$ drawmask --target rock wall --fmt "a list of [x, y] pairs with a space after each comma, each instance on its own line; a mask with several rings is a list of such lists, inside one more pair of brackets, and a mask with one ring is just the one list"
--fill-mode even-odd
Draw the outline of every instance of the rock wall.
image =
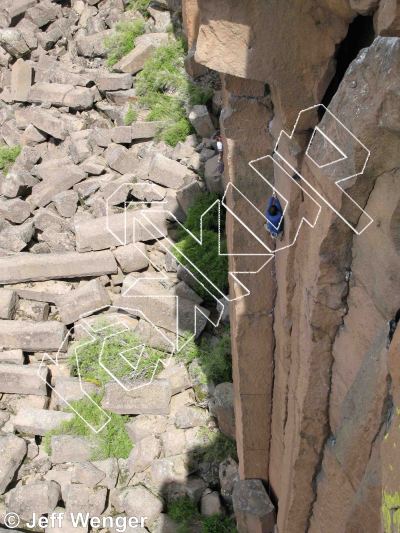
[[[364, 155], [360, 145], [350, 148], [345, 166], [319, 167], [304, 155], [315, 125], [339, 139], [341, 128], [328, 112], [303, 114], [290, 141], [284, 137], [275, 156], [284, 168], [263, 166], [262, 172], [289, 201], [283, 243], [276, 242], [277, 249], [285, 246], [257, 276], [247, 276], [250, 295], [233, 303], [231, 311], [237, 439], [242, 479], [258, 478], [263, 479], [277, 508], [278, 533], [321, 532], [362, 532], [395, 531], [398, 489], [395, 477], [399, 427], [396, 423], [398, 334], [390, 341], [400, 306], [399, 243], [400, 182], [399, 175], [400, 3], [392, 1], [313, 0], [288, 2], [252, 0], [245, 3], [233, 0], [186, 2], [186, 8], [197, 12], [186, 16], [186, 21], [196, 20], [196, 26], [186, 27], [192, 43], [196, 43], [195, 61], [222, 74], [224, 104], [220, 121], [225, 144], [225, 179], [256, 200], [261, 211], [271, 191], [249, 166], [248, 161], [270, 154], [282, 128], [290, 134], [300, 110], [322, 102], [371, 152], [364, 173], [344, 182], [345, 194], [331, 183], [361, 171]], [[246, 260], [236, 254], [245, 252], [248, 233], [232, 216], [227, 219], [232, 272], [243, 266]], [[285, 178], [285, 170], [294, 175], [293, 167], [330, 201], [336, 212], [323, 204], [315, 228], [303, 223], [297, 239], [296, 234], [301, 219], [314, 220], [316, 196], [310, 187], [302, 192], [298, 182]], [[262, 236], [261, 216], [248, 209], [241, 195], [230, 194], [230, 208], [243, 215], [257, 234]], [[332, 150], [320, 140], [313, 142], [314, 155], [324, 162]], [[365, 216], [348, 198], [348, 194], [374, 221], [364, 232]], [[361, 35], [351, 28], [373, 26], [375, 35]], [[233, 281], [230, 293], [236, 297], [243, 290]], [[349, 56], [349, 45], [356, 49], [356, 57]], [[339, 66], [346, 73], [340, 78]]]

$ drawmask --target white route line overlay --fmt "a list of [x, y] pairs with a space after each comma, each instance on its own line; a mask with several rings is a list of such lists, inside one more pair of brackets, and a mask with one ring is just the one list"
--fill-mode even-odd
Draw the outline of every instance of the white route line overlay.
[[[44, 355], [38, 369], [38, 374], [59, 398], [96, 433], [101, 432], [112, 418], [94, 401], [84, 388], [84, 384], [80, 371], [78, 351], [97, 340], [96, 334], [113, 327], [113, 333], [103, 338], [102, 347], [99, 354], [99, 364], [121, 388], [128, 392], [149, 385], [154, 379], [158, 365], [168, 366], [174, 354], [182, 349], [197, 333], [197, 312], [201, 314], [216, 327], [219, 325], [225, 306], [210, 290], [210, 286], [228, 302], [237, 300], [250, 295], [250, 290], [237, 278], [239, 274], [258, 274], [274, 257], [276, 253], [294, 245], [304, 223], [314, 229], [323, 207], [271, 156], [267, 155], [251, 161], [249, 165], [285, 202], [284, 215], [289, 204], [287, 199], [280, 193], [272, 183], [255, 168], [255, 163], [267, 158], [271, 159], [273, 164], [278, 166], [318, 207], [318, 212], [313, 222], [302, 217], [292, 243], [273, 250], [239, 217], [235, 213], [226, 203], [227, 192], [232, 188], [245, 199], [258, 214], [264, 215], [234, 184], [228, 183], [221, 201], [217, 200], [200, 217], [200, 236], [198, 237], [184, 228], [187, 233], [201, 246], [203, 245], [203, 217], [216, 206], [218, 210], [218, 254], [226, 256], [266, 257], [266, 261], [258, 269], [249, 271], [227, 271], [229, 275], [244, 289], [244, 293], [234, 299], [223, 293], [186, 255], [185, 258], [195, 271], [189, 270], [183, 265], [193, 278], [215, 298], [217, 307], [221, 308], [217, 320], [213, 321], [201, 311], [197, 305], [193, 304], [195, 315], [194, 319], [195, 329], [194, 334], [179, 347], [179, 325], [177, 320], [174, 344], [152, 321], [148, 319], [140, 309], [117, 306], [116, 310], [122, 310], [142, 316], [172, 348], [167, 361], [161, 358], [156, 362], [151, 376], [146, 382], [130, 387], [120, 380], [105, 364], [102, 359], [107, 340], [130, 330], [123, 322], [115, 321], [95, 330], [89, 324], [84, 322], [77, 326], [83, 329], [89, 340], [74, 347], [80, 387], [84, 396], [100, 410], [105, 420], [99, 428], [94, 427], [49, 383], [40, 375], [40, 370], [47, 360], [58, 366], [58, 357], [66, 342], [71, 336], [71, 331], [68, 332], [54, 359], [48, 354]], [[359, 236], [374, 220], [350, 196], [339, 184], [353, 177], [363, 174], [371, 153], [360, 140], [328, 109], [320, 103], [299, 112], [296, 122], [290, 136], [282, 129], [275, 147], [275, 152], [286, 165], [301, 178], [325, 204], [329, 207]], [[361, 231], [357, 231], [283, 156], [279, 151], [279, 143], [283, 135], [292, 140], [302, 114], [315, 109], [320, 106], [339, 123], [366, 152], [366, 157], [361, 171], [334, 182], [348, 198], [359, 208], [369, 221]], [[221, 253], [221, 204], [256, 240], [267, 251], [264, 253], [247, 253], [237, 254]], [[316, 125], [307, 147], [305, 154], [318, 168], [323, 168], [347, 159], [347, 155]], [[309, 154], [311, 145], [316, 133], [321, 134], [337, 151], [342, 157], [320, 166]], [[106, 200], [107, 229], [122, 246], [128, 243], [128, 234], [127, 213], [130, 205], [165, 205], [167, 201], [141, 201], [125, 203], [124, 212], [125, 219], [123, 240], [112, 230], [109, 224], [110, 208], [111, 200], [125, 184], [121, 184]], [[136, 375], [146, 347], [144, 342], [121, 351], [119, 355], [132, 369], [132, 377]], [[136, 245], [135, 238], [136, 224], [140, 224], [145, 231], [149, 231], [149, 224], [155, 232], [150, 234], [154, 239], [161, 232], [144, 210], [136, 212], [148, 223], [146, 227], [139, 219], [135, 220], [132, 229], [133, 244]], [[169, 279], [165, 273], [156, 270], [153, 276], [138, 278], [121, 296], [128, 296], [130, 291], [137, 283]], [[134, 298], [175, 298], [177, 311], [179, 308], [179, 295], [155, 295], [134, 295]], [[165, 240], [169, 245], [159, 242], [166, 253], [171, 253], [171, 248], [176, 250], [175, 243], [166, 236]], [[182, 229], [183, 226], [172, 212], [166, 209], [161, 209], [156, 212], [153, 208], [152, 213], [159, 212], [175, 220]], [[135, 365], [131, 363], [125, 354], [141, 351]], [[95, 314], [102, 309], [96, 309], [81, 315], [79, 319]], [[121, 326], [121, 330], [115, 332], [116, 323]], [[114, 305], [106, 307], [111, 310]], [[140, 247], [135, 248], [141, 252]]]

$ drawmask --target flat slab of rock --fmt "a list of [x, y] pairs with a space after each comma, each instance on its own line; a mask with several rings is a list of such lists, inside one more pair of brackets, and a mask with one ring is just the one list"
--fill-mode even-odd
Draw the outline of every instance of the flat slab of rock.
[[83, 110], [91, 108], [93, 105], [94, 99], [92, 91], [85, 87], [74, 87], [73, 85], [65, 84], [40, 82], [33, 85], [30, 89], [28, 95], [28, 101], [32, 103], [44, 103], [56, 106], [62, 107], [66, 106], [76, 110]]
[[13, 318], [15, 313], [18, 299], [16, 291], [5, 289], [0, 289], [0, 319], [4, 319], [8, 320]]
[[27, 62], [22, 59], [18, 59], [12, 66], [11, 77], [11, 95], [14, 101], [23, 102], [27, 100], [32, 81], [32, 68]]
[[107, 91], [126, 90], [131, 88], [133, 79], [130, 74], [122, 73], [111, 73], [106, 71], [100, 73], [96, 79], [96, 83], [97, 87], [100, 91]]
[[119, 247], [113, 252], [115, 256], [119, 265], [124, 273], [128, 273], [141, 270], [147, 267], [149, 263], [149, 260], [147, 256], [144, 243], [139, 243], [133, 244], [133, 243], [128, 245]]
[[194, 180], [194, 176], [193, 172], [183, 165], [173, 160], [166, 157], [160, 153], [156, 153], [153, 158], [150, 165], [148, 179], [163, 186], [175, 189], [179, 189]]
[[37, 435], [44, 436], [47, 432], [57, 428], [62, 422], [68, 421], [73, 418], [73, 414], [59, 411], [33, 408], [21, 408], [18, 412], [14, 419], [14, 427], [18, 432], [29, 435]]
[[24, 356], [22, 350], [9, 350], [0, 352], [0, 363], [4, 363], [13, 364], [23, 365], [24, 361]]
[[96, 252], [83, 254], [73, 252], [62, 254], [21, 254], [13, 256], [3, 257], [0, 262], [0, 284], [10, 284], [31, 281], [42, 281], [56, 279], [83, 277], [91, 277], [100, 276], [104, 274], [113, 274], [117, 272], [117, 264], [113, 254], [109, 251]]
[[88, 439], [66, 435], [60, 435], [58, 436], [52, 436], [51, 441], [51, 460], [53, 464], [59, 464], [69, 462], [85, 462], [90, 460], [93, 452], [93, 446]]
[[115, 382], [108, 383], [105, 388], [105, 395], [102, 401], [102, 407], [110, 411], [120, 414], [142, 414], [165, 415], [169, 414], [169, 406], [171, 395], [171, 389], [167, 380], [156, 380], [151, 383], [135, 390], [127, 391]]
[[100, 309], [111, 304], [111, 299], [106, 289], [98, 279], [95, 279], [88, 282], [82, 286], [58, 298], [57, 306], [61, 319], [64, 324], [71, 324], [83, 317], [91, 315]]
[[46, 379], [47, 377], [48, 371], [47, 367], [40, 367], [28, 365], [19, 365], [2, 363], [0, 367], [0, 392], [5, 393], [45, 396], [47, 395]]
[[132, 140], [143, 139], [148, 139], [153, 138], [157, 134], [161, 127], [165, 125], [165, 122], [161, 121], [137, 121], [131, 125], [131, 134]]
[[51, 179], [46, 179], [35, 185], [32, 189], [32, 193], [28, 201], [35, 207], [42, 207], [48, 204], [60, 193], [69, 189], [87, 177], [87, 175], [82, 168], [76, 165], [62, 166], [62, 172], [58, 171], [55, 172]]
[[55, 508], [61, 496], [60, 485], [53, 481], [34, 481], [24, 485], [20, 484], [10, 492], [7, 505], [7, 512], [11, 512], [15, 513], [23, 520], [30, 521], [35, 512], [39, 516], [43, 514], [50, 514]]
[[0, 454], [1, 458], [0, 465], [0, 495], [5, 492], [7, 487], [12, 480], [16, 471], [21, 464], [26, 454], [27, 448], [26, 442], [22, 439], [14, 435], [8, 435], [4, 436], [0, 436]]
[[142, 70], [145, 62], [159, 46], [167, 43], [169, 38], [168, 33], [150, 33], [138, 37], [135, 42], [135, 48], [114, 65], [114, 70], [127, 73], [134, 74]]
[[9, 349], [19, 349], [29, 352], [34, 352], [47, 351], [52, 352], [57, 351], [64, 346], [66, 334], [66, 329], [64, 325], [55, 321], [40, 322], [26, 321], [0, 320], [0, 346]]
[[67, 376], [57, 376], [55, 380], [54, 388], [51, 401], [51, 406], [56, 407], [66, 407], [68, 402], [80, 400], [87, 394], [94, 394], [98, 391], [98, 387], [93, 383], [80, 381], [78, 378]]
[[[77, 246], [77, 250], [81, 252], [92, 250], [100, 250], [116, 246], [125, 245], [134, 242], [153, 240], [167, 235], [167, 231], [165, 217], [163, 213], [156, 210], [149, 209], [145, 210], [136, 210], [118, 214], [98, 218], [94, 221], [90, 220], [76, 223], [75, 228]], [[152, 224], [143, 218], [142, 213], [152, 222]]]

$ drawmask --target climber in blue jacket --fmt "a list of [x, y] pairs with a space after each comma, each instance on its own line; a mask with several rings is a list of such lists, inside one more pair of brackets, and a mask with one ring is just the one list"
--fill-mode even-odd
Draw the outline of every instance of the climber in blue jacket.
[[274, 192], [270, 199], [269, 199], [265, 215], [267, 222], [264, 226], [274, 239], [283, 234], [283, 227], [284, 223], [283, 216], [283, 210], [279, 200], [275, 192]]

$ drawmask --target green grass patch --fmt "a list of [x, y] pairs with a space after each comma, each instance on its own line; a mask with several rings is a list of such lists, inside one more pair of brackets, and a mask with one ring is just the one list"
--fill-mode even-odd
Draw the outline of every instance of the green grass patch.
[[128, 10], [132, 10], [140, 12], [145, 18], [149, 18], [148, 8], [151, 2], [151, 0], [130, 0], [128, 4], [126, 9]]
[[129, 126], [136, 121], [138, 117], [138, 113], [136, 109], [135, 110], [131, 104], [130, 104], [126, 113], [123, 120], [125, 126]]
[[[64, 422], [57, 428], [47, 433], [44, 438], [44, 445], [47, 453], [51, 454], [51, 437], [57, 435], [69, 435], [88, 438], [94, 445], [94, 451], [91, 460], [102, 460], [110, 457], [121, 458], [127, 458], [133, 446], [125, 428], [125, 424], [129, 419], [129, 417], [107, 412], [111, 419], [107, 424], [103, 430], [95, 434], [83, 419], [82, 421], [82, 417], [95, 428], [100, 428], [108, 418], [87, 398], [82, 399], [71, 403], [71, 404], [81, 417], [75, 413], [73, 418], [69, 421]], [[92, 396], [93, 401], [99, 406], [101, 402], [102, 394]], [[66, 409], [67, 412], [75, 412], [71, 409]]]
[[202, 427], [199, 431], [203, 439], [209, 443], [205, 447], [197, 452], [202, 459], [208, 462], [221, 462], [230, 457], [237, 461], [238, 459], [235, 441], [217, 430], [212, 430], [206, 427]]
[[7, 174], [10, 168], [17, 158], [21, 151], [21, 147], [17, 145], [15, 146], [0, 146], [0, 170]]
[[[84, 381], [91, 382], [99, 386], [99, 393], [90, 399], [86, 398], [70, 403], [74, 410], [68, 409], [75, 414], [70, 421], [62, 423], [58, 428], [46, 434], [44, 441], [46, 450], [51, 453], [51, 436], [64, 434], [85, 437], [91, 440], [94, 444], [93, 461], [110, 457], [127, 458], [132, 448], [132, 443], [125, 429], [125, 424], [130, 418], [110, 412], [106, 412], [111, 419], [101, 432], [95, 434], [85, 420], [94, 428], [101, 428], [108, 418], [95, 405], [101, 405], [105, 385], [114, 378], [100, 365], [99, 354], [101, 354], [101, 363], [118, 379], [125, 380], [131, 377], [135, 379], [148, 379], [162, 369], [162, 365], [157, 365], [160, 358], [166, 355], [162, 352], [146, 347], [142, 358], [138, 361], [139, 350], [133, 354], [129, 352], [125, 352], [126, 361], [121, 357], [121, 353], [141, 344], [140, 339], [131, 331], [119, 330], [100, 321], [94, 326], [97, 331], [93, 339], [83, 339], [72, 344], [67, 361], [72, 376], [79, 377]], [[128, 361], [138, 368], [134, 373]]]
[[[218, 213], [216, 205], [211, 208], [218, 198], [216, 194], [207, 193], [201, 196], [188, 211], [183, 227], [199, 238], [200, 234], [200, 220], [202, 220], [202, 247], [198, 244], [194, 238], [183, 229], [178, 232], [179, 239], [174, 250], [174, 254], [178, 261], [196, 276], [196, 270], [193, 264], [221, 291], [226, 295], [229, 289], [228, 278], [228, 265], [227, 246], [225, 235], [224, 218], [221, 214], [221, 241], [219, 250], [218, 223]], [[196, 290], [205, 301], [210, 303], [214, 301], [207, 289], [197, 282]], [[217, 298], [221, 297], [217, 290], [213, 289], [205, 279], [204, 283]]]
[[177, 523], [177, 533], [189, 533], [192, 531], [200, 531], [203, 533], [234, 533], [237, 531], [234, 520], [232, 518], [221, 515], [215, 515], [207, 517], [200, 514], [195, 502], [188, 497], [182, 497], [170, 503], [168, 507], [168, 516]]
[[199, 368], [196, 377], [200, 383], [205, 384], [212, 382], [216, 385], [220, 383], [232, 381], [231, 343], [229, 328], [226, 328], [216, 342], [205, 338], [201, 339], [198, 344], [193, 340], [189, 341], [181, 351], [176, 354], [176, 359], [189, 365], [195, 359], [198, 363]]
[[236, 524], [232, 518], [219, 515], [215, 515], [211, 516], [202, 518], [201, 533], [233, 533], [237, 532]]
[[134, 49], [136, 38], [145, 33], [145, 23], [141, 20], [135, 20], [133, 21], [122, 21], [116, 24], [114, 33], [104, 41], [107, 53], [107, 64], [110, 68], [117, 63], [120, 59]]
[[[130, 348], [141, 344], [139, 337], [129, 330], [120, 332], [116, 329], [105, 328], [102, 332], [98, 330], [93, 341], [85, 339], [72, 345], [68, 359], [68, 363], [72, 376], [80, 377], [85, 381], [92, 382], [100, 386], [104, 386], [108, 382], [113, 379], [110, 372], [118, 379], [125, 379], [131, 376], [147, 379], [151, 377], [162, 368], [157, 363], [161, 357], [165, 357], [165, 353], [146, 346], [143, 356], [138, 362], [134, 357], [140, 355], [139, 349], [136, 353], [129, 352], [125, 353], [126, 361], [119, 355]], [[138, 367], [135, 376], [129, 362]], [[108, 373], [99, 363], [99, 356], [101, 352], [101, 363], [110, 371]]]
[[182, 40], [172, 40], [168, 43], [158, 48], [146, 62], [143, 69], [136, 77], [136, 88], [140, 104], [149, 110], [148, 120], [165, 120], [170, 123], [160, 131], [159, 138], [174, 147], [179, 141], [184, 141], [193, 130], [187, 118], [187, 110], [190, 106], [207, 103], [213, 93], [196, 86], [189, 78], [184, 67], [184, 60], [186, 52], [185, 46]]

